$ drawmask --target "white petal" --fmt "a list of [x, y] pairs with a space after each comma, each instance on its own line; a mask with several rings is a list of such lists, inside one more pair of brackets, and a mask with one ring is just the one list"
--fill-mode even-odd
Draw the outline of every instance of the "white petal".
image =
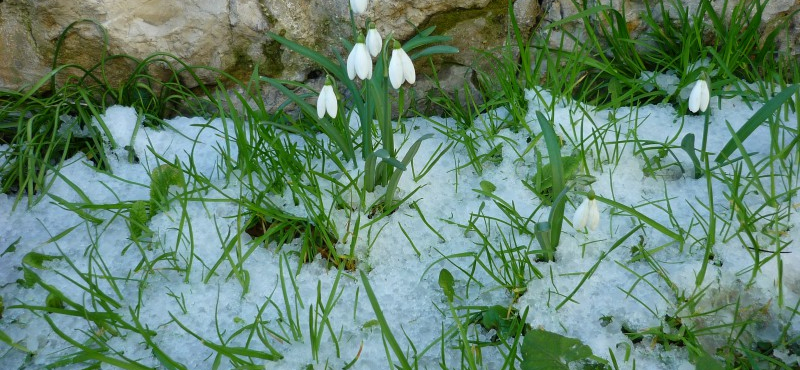
[[326, 108], [326, 87], [329, 85], [325, 85], [320, 92], [316, 103], [318, 118], [322, 118], [324, 116]]
[[700, 103], [700, 91], [699, 86], [697, 81], [691, 91], [689, 96], [688, 103], [688, 108], [692, 113], [696, 113], [699, 109]]
[[327, 112], [332, 118], [336, 118], [338, 110], [338, 105], [336, 96], [334, 91], [331, 85], [326, 85], [323, 89], [327, 88], [328, 92], [326, 95], [325, 106]]
[[572, 223], [575, 230], [581, 230], [585, 228], [587, 224], [588, 220], [588, 213], [589, 201], [586, 197], [581, 204], [577, 208], [573, 217]]
[[406, 52], [401, 48], [401, 55], [403, 63], [402, 62], [403, 68], [403, 74], [406, 81], [410, 84], [414, 84], [416, 77], [415, 69], [413, 63], [413, 62]]
[[706, 81], [705, 80], [701, 80], [702, 84], [700, 102], [700, 109], [703, 113], [707, 110], [710, 100], [710, 93], [708, 85]]
[[599, 226], [600, 216], [598, 205], [596, 200], [589, 200], [589, 209], [587, 217], [588, 218], [587, 222], [587, 226], [589, 230], [595, 230]]
[[347, 61], [347, 68], [348, 78], [352, 80], [356, 77], [356, 63], [355, 65], [356, 56], [355, 58], [356, 53], [356, 49], [355, 46], [348, 56]]
[[355, 71], [359, 78], [363, 80], [371, 78], [372, 72], [372, 60], [368, 50], [364, 43], [357, 43], [354, 47], [352, 53], [355, 53], [354, 59], [355, 67]]
[[707, 108], [710, 100], [709, 95], [709, 90], [706, 81], [701, 79], [697, 81], [692, 89], [689, 97], [688, 106], [689, 110], [693, 113], [697, 113], [699, 110], [704, 112]]
[[402, 60], [399, 54], [399, 49], [393, 49], [391, 59], [390, 58], [388, 73], [391, 84], [394, 89], [398, 89], [402, 84], [404, 80], [404, 73], [403, 69]]
[[353, 11], [353, 12], [357, 14], [362, 13], [366, 10], [368, 4], [368, 0], [350, 0], [350, 4]]
[[372, 57], [376, 57], [381, 52], [382, 46], [383, 41], [381, 36], [375, 28], [371, 28], [367, 33], [366, 40], [366, 44], [370, 53]]

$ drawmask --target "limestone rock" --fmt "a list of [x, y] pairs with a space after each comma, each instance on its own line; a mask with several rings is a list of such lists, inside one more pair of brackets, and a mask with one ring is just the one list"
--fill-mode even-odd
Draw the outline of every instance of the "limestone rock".
[[[159, 52], [168, 53], [191, 65], [209, 66], [246, 80], [257, 64], [262, 75], [297, 81], [318, 81], [322, 70], [305, 57], [287, 50], [266, 35], [273, 32], [329, 55], [344, 54], [343, 39], [351, 39], [349, 0], [145, 0], [134, 2], [115, 0], [0, 0], [0, 89], [16, 89], [33, 84], [50, 71], [59, 41], [64, 34], [55, 64], [75, 64], [87, 68], [95, 65], [106, 55], [127, 55], [140, 60]], [[487, 60], [475, 49], [496, 50], [503, 47], [510, 27], [507, 12], [508, 0], [371, 0], [366, 13], [355, 16], [355, 23], [362, 28], [368, 18], [374, 21], [380, 33], [404, 41], [412, 37], [416, 30], [436, 25], [436, 33], [453, 36], [452, 45], [462, 50], [459, 54], [440, 57], [435, 61], [451, 75], [471, 79], [469, 67], [487, 65]], [[526, 38], [535, 26], [559, 21], [579, 12], [571, 0], [516, 0], [513, 4], [521, 28]], [[763, 16], [767, 28], [776, 26], [776, 18], [790, 17], [789, 34], [778, 42], [797, 55], [800, 2], [796, 0], [770, 0]], [[640, 17], [647, 3], [643, 0], [625, 0], [610, 3], [615, 9], [625, 9], [630, 32], [636, 36], [646, 29]], [[132, 65], [128, 59], [118, 57], [106, 71], [111, 84], [124, 80]], [[184, 78], [183, 83], [190, 87], [200, 84], [216, 85], [218, 74], [210, 71], [199, 71], [199, 80]], [[583, 38], [581, 23], [571, 22], [561, 26], [560, 30]], [[154, 75], [164, 77], [169, 72], [164, 63], [152, 63], [148, 69]], [[557, 33], [548, 38], [551, 46], [572, 47], [570, 38], [562, 45]], [[422, 79], [428, 72], [426, 63], [416, 63]], [[691, 10], [700, 0], [681, 0]], [[71, 68], [68, 73], [81, 74], [77, 68]], [[458, 82], [448, 81], [448, 85], [461, 86]], [[729, 6], [744, 0], [730, 0]], [[712, 2], [718, 7], [725, 2]]]
[[[141, 60], [157, 52], [168, 53], [192, 65], [203, 65], [222, 70], [240, 78], [247, 78], [256, 62], [262, 74], [285, 79], [304, 81], [319, 68], [301, 56], [287, 51], [267, 36], [267, 31], [278, 33], [294, 41], [331, 55], [334, 49], [341, 53], [342, 39], [350, 36], [348, 0], [146, 0], [138, 2], [87, 0], [0, 0], [0, 49], [4, 55], [0, 60], [0, 88], [13, 89], [32, 84], [49, 71], [62, 33], [69, 28], [59, 49], [57, 64], [76, 64], [87, 68], [93, 66], [105, 55], [127, 55]], [[476, 58], [472, 48], [496, 48], [503, 44], [507, 27], [507, 0], [414, 1], [387, 0], [371, 2], [368, 12], [355, 18], [356, 24], [363, 25], [369, 16], [384, 35], [393, 34], [398, 40], [405, 40], [413, 36], [416, 27], [438, 26], [438, 32], [456, 36], [454, 44], [464, 52], [451, 59], [453, 63], [468, 65]], [[538, 3], [532, 0], [518, 0], [515, 6], [526, 19], [533, 19]], [[215, 73], [200, 73], [202, 83], [215, 84]], [[533, 22], [521, 22], [529, 30]], [[119, 78], [124, 78], [124, 71], [119, 71]]]

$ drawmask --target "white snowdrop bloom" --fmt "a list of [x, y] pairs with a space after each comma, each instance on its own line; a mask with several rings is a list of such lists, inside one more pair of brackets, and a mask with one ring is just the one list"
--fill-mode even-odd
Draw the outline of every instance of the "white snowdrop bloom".
[[583, 200], [583, 201], [576, 210], [572, 220], [574, 229], [579, 230], [587, 228], [591, 231], [595, 230], [599, 225], [600, 215], [597, 203], [593, 196], [590, 196]]
[[391, 59], [390, 59], [388, 72], [390, 81], [394, 89], [398, 89], [406, 80], [410, 84], [414, 84], [416, 76], [414, 66], [412, 61], [408, 55], [396, 41], [393, 49]]
[[347, 59], [347, 68], [348, 76], [352, 81], [357, 76], [362, 80], [371, 78], [373, 66], [371, 57], [362, 36], [361, 35], [359, 42], [355, 44]]
[[366, 38], [366, 44], [369, 51], [372, 57], [376, 57], [381, 52], [383, 40], [379, 32], [375, 29], [374, 25], [371, 25], [367, 33]]
[[350, 0], [350, 4], [351, 8], [354, 13], [359, 14], [365, 12], [368, 5], [368, 0]]
[[691, 91], [688, 102], [688, 106], [689, 110], [693, 113], [697, 113], [698, 111], [705, 112], [709, 104], [710, 98], [710, 93], [709, 88], [707, 82], [703, 79], [699, 79], [695, 84]]
[[317, 101], [317, 109], [318, 117], [321, 118], [327, 113], [331, 118], [335, 118], [337, 114], [338, 106], [337, 100], [331, 81], [328, 79], [323, 87], [320, 92]]

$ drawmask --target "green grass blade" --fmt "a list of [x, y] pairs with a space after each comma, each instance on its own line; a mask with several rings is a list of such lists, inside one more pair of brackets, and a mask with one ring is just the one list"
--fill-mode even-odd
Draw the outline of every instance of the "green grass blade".
[[652, 227], [658, 231], [670, 237], [683, 246], [685, 239], [678, 233], [671, 230], [645, 215], [633, 208], [613, 200], [596, 195], [594, 199], [625, 212], [636, 218], [640, 221]]
[[0, 330], [0, 342], [3, 342], [14, 348], [23, 352], [30, 353], [32, 354], [33, 352], [25, 347], [17, 343], [13, 342], [12, 338], [4, 332], [5, 331]]
[[412, 369], [406, 358], [404, 353], [400, 347], [391, 331], [385, 318], [372, 288], [368, 280], [364, 271], [359, 271], [361, 276], [362, 281], [369, 300], [372, 306], [377, 319], [381, 328], [381, 331], [385, 339], [389, 344], [397, 357], [398, 362], [402, 365], [402, 369], [408, 370]]

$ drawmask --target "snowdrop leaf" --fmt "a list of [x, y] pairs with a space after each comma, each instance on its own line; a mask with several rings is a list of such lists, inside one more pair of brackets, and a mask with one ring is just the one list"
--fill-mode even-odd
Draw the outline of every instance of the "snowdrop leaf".
[[[737, 131], [735, 135], [739, 142], [744, 142], [746, 138], [750, 136], [755, 130], [759, 126], [780, 108], [800, 87], [800, 85], [792, 85], [779, 93], [773, 98], [768, 101]], [[721, 163], [728, 159], [731, 154], [737, 149], [736, 141], [732, 137], [726, 144], [715, 159], [715, 162]]]
[[42, 254], [35, 252], [30, 252], [23, 257], [22, 261], [25, 265], [42, 270], [49, 269], [43, 265], [46, 262], [61, 259], [64, 257], [60, 256], [53, 256]]
[[442, 269], [439, 274], [438, 283], [442, 289], [449, 302], [452, 302], [455, 294], [454, 289], [454, 279], [451, 273], [446, 269]]
[[409, 55], [412, 60], [416, 60], [427, 56], [439, 54], [454, 54], [459, 53], [459, 49], [451, 46], [445, 45], [436, 45], [424, 49], [416, 53]]
[[406, 42], [403, 46], [406, 51], [410, 51], [422, 46], [435, 43], [443, 43], [451, 41], [453, 37], [440, 35], [431, 36], [431, 35], [435, 29], [435, 26], [433, 26], [421, 31], [415, 36], [411, 39]]
[[568, 363], [576, 361], [586, 359], [593, 356], [592, 349], [577, 339], [566, 337], [559, 334], [537, 329], [528, 332], [525, 336], [522, 346], [522, 354], [523, 360], [521, 365], [521, 369], [526, 370], [565, 370], [569, 369]]

